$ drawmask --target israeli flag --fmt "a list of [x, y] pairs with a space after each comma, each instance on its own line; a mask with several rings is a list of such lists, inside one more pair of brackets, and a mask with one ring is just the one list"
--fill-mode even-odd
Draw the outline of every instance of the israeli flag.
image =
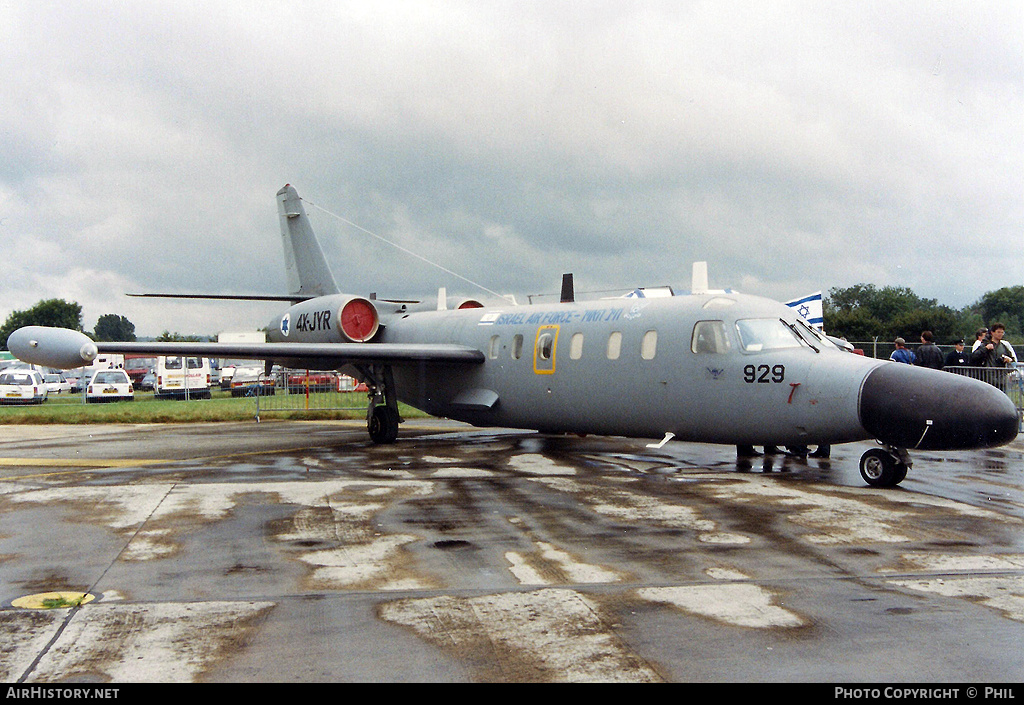
[[823, 331], [823, 313], [822, 292], [818, 291], [813, 294], [797, 299], [786, 302], [786, 305], [796, 310], [799, 315], [811, 325], [819, 330]]

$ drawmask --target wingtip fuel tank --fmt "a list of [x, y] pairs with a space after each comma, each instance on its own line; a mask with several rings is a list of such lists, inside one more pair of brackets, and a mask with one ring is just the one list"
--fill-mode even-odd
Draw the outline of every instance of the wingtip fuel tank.
[[91, 364], [99, 354], [96, 344], [81, 332], [66, 329], [37, 326], [27, 326], [14, 331], [9, 337], [7, 343], [9, 351], [22, 361], [49, 367], [64, 369], [70, 369]]

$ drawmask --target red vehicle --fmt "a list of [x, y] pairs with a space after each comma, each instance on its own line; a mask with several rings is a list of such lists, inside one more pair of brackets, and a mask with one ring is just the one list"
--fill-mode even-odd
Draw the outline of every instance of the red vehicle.
[[296, 374], [289, 374], [287, 378], [288, 393], [299, 394], [319, 392], [339, 391], [339, 377], [337, 373], [316, 371]]
[[156, 365], [156, 358], [151, 356], [144, 356], [129, 353], [125, 355], [124, 368], [136, 388], [140, 387], [142, 381], [146, 374], [154, 369]]

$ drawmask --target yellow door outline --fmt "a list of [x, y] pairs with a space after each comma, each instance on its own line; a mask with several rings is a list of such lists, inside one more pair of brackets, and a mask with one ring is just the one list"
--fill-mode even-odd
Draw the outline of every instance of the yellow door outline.
[[555, 359], [559, 329], [559, 325], [545, 325], [538, 328], [535, 339], [533, 364], [535, 374], [555, 374]]

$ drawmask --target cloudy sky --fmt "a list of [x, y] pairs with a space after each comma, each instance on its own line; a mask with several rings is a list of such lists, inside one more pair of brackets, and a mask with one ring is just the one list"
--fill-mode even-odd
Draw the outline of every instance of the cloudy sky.
[[204, 334], [261, 327], [281, 306], [131, 299], [130, 292], [284, 293], [275, 192], [290, 182], [305, 200], [342, 290], [385, 297], [432, 297], [438, 287], [486, 298], [488, 294], [364, 233], [367, 229], [498, 293], [557, 293], [562, 271], [574, 271], [578, 291], [668, 284], [687, 291], [693, 260], [708, 260], [711, 285], [782, 299], [859, 283], [903, 286], [957, 308], [994, 289], [1024, 283], [1024, 4], [1016, 0], [871, 2], [455, 0], [289, 2], [0, 0], [0, 262], [0, 318], [53, 296], [82, 303], [86, 329], [104, 312], [128, 316], [142, 336], [168, 330]]

